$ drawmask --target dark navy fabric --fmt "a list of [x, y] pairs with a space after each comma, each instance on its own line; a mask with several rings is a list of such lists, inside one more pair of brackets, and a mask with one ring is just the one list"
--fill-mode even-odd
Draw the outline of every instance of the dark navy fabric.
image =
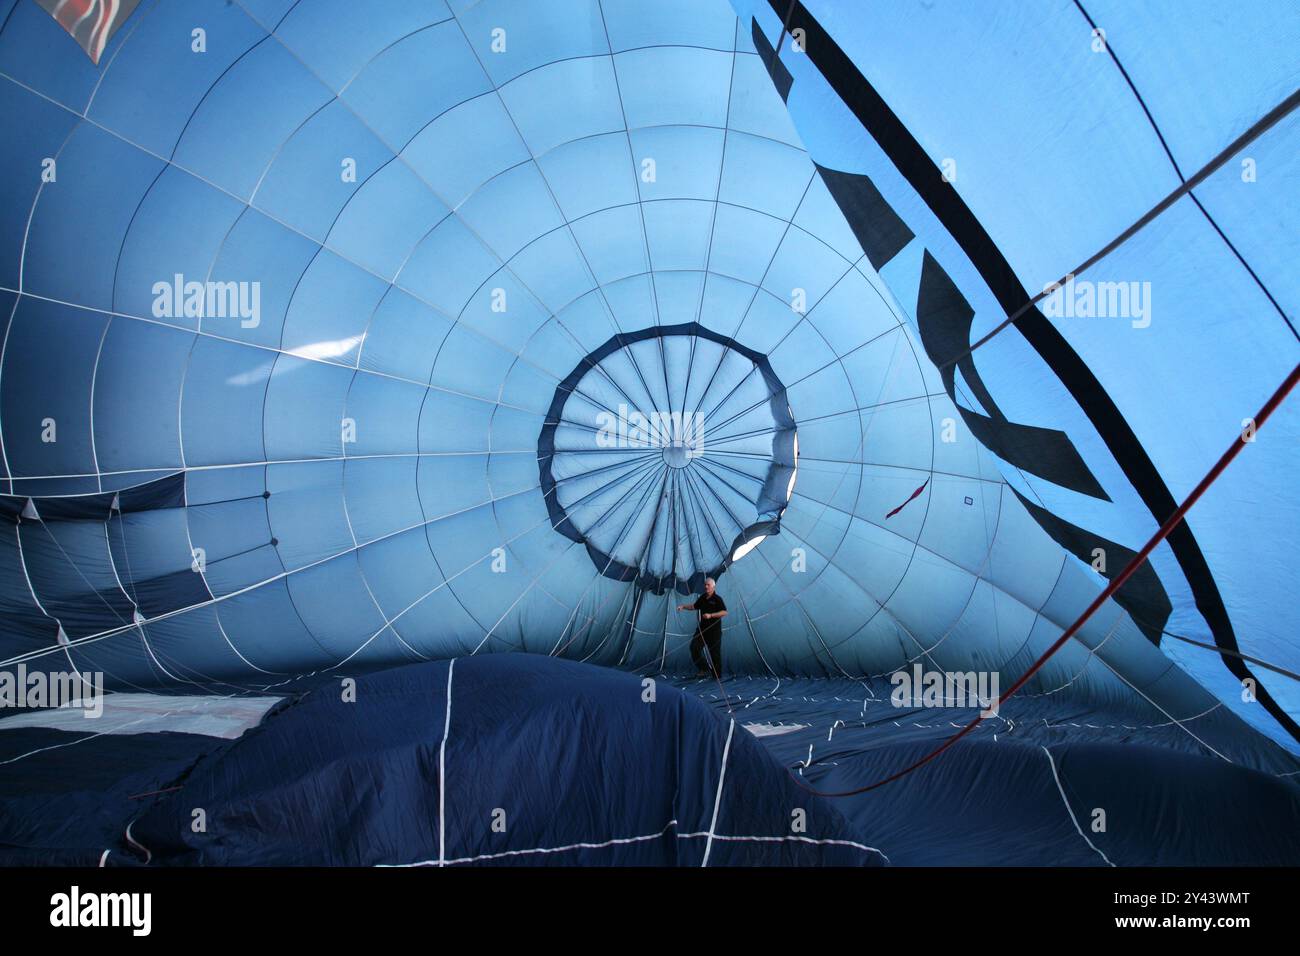
[[[899, 866], [1300, 866], [1300, 762], [1282, 748], [1242, 733], [1240, 718], [1224, 707], [1180, 717], [1181, 726], [1152, 707], [1118, 707], [1035, 692], [1032, 687], [930, 763], [894, 782], [866, 793], [831, 800], [863, 836]], [[800, 780], [818, 792], [845, 792], [877, 783], [924, 757], [973, 718], [973, 709], [895, 707], [890, 681], [740, 679], [683, 683], [683, 687], [723, 714], [734, 711], [738, 721], [762, 733], [762, 742]]]
[[4, 729], [0, 720], [0, 866], [35, 865], [96, 865], [108, 849], [110, 863], [121, 843], [126, 823], [153, 799], [141, 796], [172, 785], [203, 755], [227, 743], [217, 738], [185, 733], [109, 734], [79, 733], [40, 728]]
[[[702, 863], [726, 737], [736, 715], [709, 864], [867, 863], [876, 856], [849, 846], [788, 840], [793, 809], [806, 810], [808, 839], [843, 839], [879, 849], [893, 865], [1300, 865], [1300, 764], [1282, 748], [1242, 734], [1239, 718], [1224, 708], [1180, 717], [1182, 728], [1153, 707], [1123, 708], [1035, 692], [1018, 697], [930, 765], [872, 793], [824, 800], [801, 790], [846, 791], [883, 779], [925, 754], [972, 716], [966, 708], [896, 708], [888, 681], [741, 679], [655, 682], [656, 704], [642, 702], [643, 684], [635, 675], [537, 656], [494, 655], [455, 661], [447, 755], [445, 859], [491, 865]], [[0, 864], [95, 864], [108, 849], [107, 865], [222, 863], [436, 863], [439, 858], [439, 785], [448, 663], [405, 666], [358, 680], [356, 703], [344, 703], [339, 680], [320, 681], [234, 742], [174, 732], [92, 736], [36, 729], [0, 731]], [[505, 833], [491, 830], [492, 811], [505, 810]], [[205, 810], [207, 833], [193, 832], [195, 809]], [[1104, 830], [1093, 830], [1097, 809], [1105, 810]]]
[[[409, 665], [358, 680], [355, 702], [345, 701], [341, 685], [323, 687], [273, 714], [238, 740], [204, 757], [176, 791], [161, 796], [131, 825], [131, 837], [153, 864], [350, 865], [449, 863], [688, 865], [709, 865], [805, 864], [866, 865], [885, 863], [883, 855], [862, 845], [833, 805], [802, 792], [756, 739], [694, 698], [659, 680], [651, 703], [641, 678], [607, 669], [532, 655], [493, 655], [454, 660], [449, 724], [447, 698], [449, 662]], [[193, 829], [196, 808], [206, 815], [206, 831]]]

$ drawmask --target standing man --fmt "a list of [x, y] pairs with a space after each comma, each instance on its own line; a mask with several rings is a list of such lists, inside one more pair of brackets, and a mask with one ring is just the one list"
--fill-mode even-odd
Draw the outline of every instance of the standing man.
[[697, 668], [697, 676], [713, 676], [720, 679], [722, 670], [721, 645], [721, 620], [728, 613], [724, 600], [715, 592], [716, 584], [714, 578], [705, 578], [704, 592], [694, 603], [678, 605], [677, 611], [694, 610], [699, 612], [699, 623], [690, 646], [691, 657]]

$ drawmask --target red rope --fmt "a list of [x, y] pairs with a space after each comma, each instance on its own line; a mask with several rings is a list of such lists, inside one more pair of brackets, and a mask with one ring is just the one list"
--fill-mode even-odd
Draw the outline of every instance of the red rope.
[[[1182, 503], [1121, 572], [1107, 586], [1076, 620], [999, 699], [999, 708], [1032, 678], [1044, 664], [1072, 638], [1089, 619], [1137, 570], [1153, 551], [1173, 530], [1202, 495], [1221, 475], [1248, 441], [1243, 430]], [[967, 725], [932, 751], [912, 764], [886, 778], [866, 786], [842, 792], [821, 792], [807, 785], [791, 772], [792, 777], [801, 788], [822, 797], [845, 797], [868, 792], [900, 779], [933, 760], [968, 734], [986, 718], [980, 713]], [[1254, 417], [1254, 426], [1256, 433], [1282, 402], [1300, 379], [1300, 365], [1297, 365]]]

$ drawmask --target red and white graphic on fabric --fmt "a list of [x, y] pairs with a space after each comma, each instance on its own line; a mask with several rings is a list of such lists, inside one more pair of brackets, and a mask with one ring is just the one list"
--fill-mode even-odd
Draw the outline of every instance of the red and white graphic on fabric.
[[134, 10], [140, 0], [37, 0], [41, 7], [51, 14], [58, 24], [81, 45], [94, 64], [98, 64], [109, 39]]

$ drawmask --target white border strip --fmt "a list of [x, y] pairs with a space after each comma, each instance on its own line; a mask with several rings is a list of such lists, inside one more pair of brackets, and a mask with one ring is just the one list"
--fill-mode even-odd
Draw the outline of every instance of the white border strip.
[[[673, 819], [660, 832], [627, 838], [615, 838], [601, 842], [593, 843], [584, 842], [555, 847], [504, 851], [448, 860], [424, 861], [408, 864], [396, 864], [391, 866], [402, 867], [416, 867], [436, 865], [447, 865], [466, 864], [508, 857], [540, 853], [555, 853], [581, 849], [599, 849], [616, 845], [629, 844], [662, 838], [668, 831], [677, 825], [677, 820]], [[385, 863], [380, 866], [390, 866]]]
[[[886, 863], [890, 862], [888, 856], [879, 849], [853, 841], [830, 838], [815, 838], [802, 835], [791, 835], [769, 836], [712, 834], [712, 838], [719, 841], [772, 843], [789, 842], [799, 842], [815, 845], [824, 845], [845, 846], [879, 855]], [[677, 834], [679, 839], [701, 838], [711, 836], [706, 832]]]
[[[678, 821], [674, 818], [658, 832], [633, 837], [615, 838], [599, 842], [583, 842], [554, 847], [544, 847], [503, 851], [447, 860], [429, 860], [399, 864], [378, 864], [383, 868], [402, 868], [470, 864], [479, 862], [533, 854], [550, 854], [582, 849], [599, 849], [660, 839], [677, 826]], [[798, 842], [816, 845], [846, 846], [878, 855], [888, 863], [888, 858], [883, 852], [873, 847], [847, 840], [815, 838], [801, 835], [759, 836], [712, 834], [706, 831], [676, 834], [676, 839], [710, 838], [723, 841], [775, 843], [786, 842]]]
[[1111, 867], [1117, 866], [1107, 858], [1104, 852], [1094, 845], [1081, 827], [1071, 806], [1061, 783], [1053, 757], [1047, 747], [1039, 745], [1048, 758], [1056, 785], [1072, 822], [1079, 834], [1093, 851], [1097, 853]]
[[449, 663], [446, 691], [446, 706], [443, 738], [441, 743], [439, 755], [439, 853], [438, 866], [446, 865], [445, 842], [445, 810], [446, 748], [450, 726], [452, 695], [452, 681], [456, 659], [452, 658]]
[[136, 821], [132, 820], [127, 826], [125, 830], [125, 838], [131, 846], [145, 854], [145, 865], [151, 864], [152, 856], [151, 851], [136, 840], [132, 835], [131, 828]]
[[735, 726], [734, 716], [729, 723], [729, 728], [723, 752], [720, 769], [718, 786], [715, 795], [715, 801], [712, 818], [707, 836], [708, 838], [700, 867], [707, 867], [715, 834], [716, 826], [720, 809], [720, 804], [724, 785], [730, 746], [733, 737]]

